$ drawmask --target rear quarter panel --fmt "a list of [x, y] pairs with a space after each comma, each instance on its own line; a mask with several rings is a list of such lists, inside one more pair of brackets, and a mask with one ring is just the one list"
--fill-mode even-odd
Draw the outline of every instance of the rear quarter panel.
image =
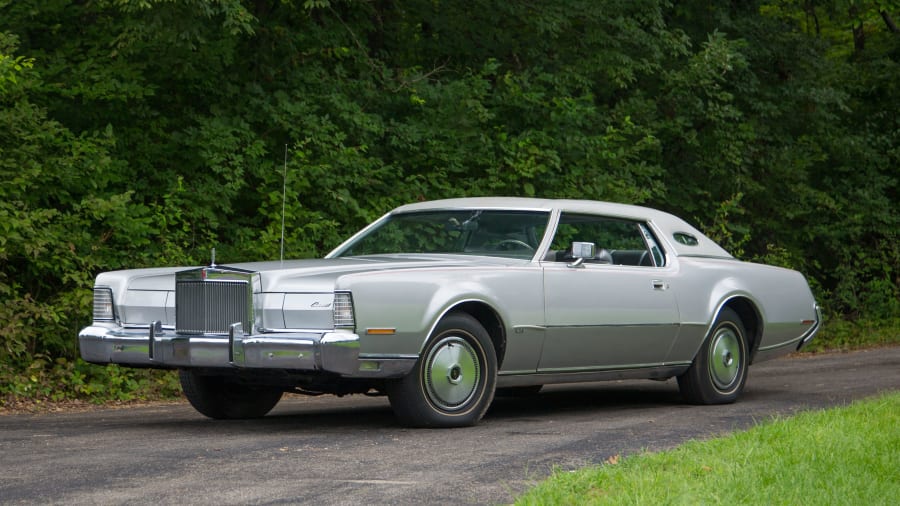
[[799, 272], [782, 268], [727, 259], [679, 257], [680, 268], [677, 280], [670, 285], [676, 293], [682, 324], [678, 339], [670, 355], [670, 361], [692, 360], [722, 307], [735, 297], [743, 297], [751, 302], [759, 316], [761, 324], [761, 333], [754, 349], [765, 350], [788, 346], [799, 339], [811, 326], [802, 322], [816, 319], [815, 302], [805, 278]]

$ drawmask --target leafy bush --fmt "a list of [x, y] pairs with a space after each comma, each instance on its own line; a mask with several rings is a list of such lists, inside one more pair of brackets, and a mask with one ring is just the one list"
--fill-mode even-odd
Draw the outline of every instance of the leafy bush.
[[858, 321], [837, 318], [839, 319], [826, 319], [824, 327], [804, 351], [813, 352], [840, 350], [848, 350], [876, 346], [895, 345], [900, 344], [900, 317], [886, 320], [870, 320]]
[[896, 167], [900, 166], [900, 39], [887, 22], [900, 16], [896, 2], [862, 3], [846, 10], [784, 0], [708, 4], [645, 0], [603, 2], [547, 0], [537, 9], [529, 2], [492, 2], [224, 1], [0, 2], [0, 328], [3, 371], [54, 370], [57, 358], [76, 365], [76, 334], [89, 320], [91, 279], [102, 270], [204, 262], [213, 246], [223, 263], [279, 257], [282, 215], [286, 222], [285, 253], [288, 257], [320, 256], [349, 234], [399, 203], [443, 197], [505, 195], [599, 199], [646, 204], [687, 217], [740, 257], [790, 266], [806, 274], [832, 321], [851, 320], [834, 335], [854, 334], [868, 322], [900, 319], [900, 225]]
[[119, 367], [115, 365], [99, 366], [87, 363], [80, 359], [68, 360], [64, 358], [50, 359], [38, 357], [25, 367], [9, 367], [0, 363], [0, 406], [17, 399], [28, 399], [34, 402], [56, 402], [76, 400], [84, 400], [99, 404], [114, 401], [139, 401], [169, 399], [179, 396], [181, 391], [177, 376], [174, 372], [145, 369], [132, 369]]

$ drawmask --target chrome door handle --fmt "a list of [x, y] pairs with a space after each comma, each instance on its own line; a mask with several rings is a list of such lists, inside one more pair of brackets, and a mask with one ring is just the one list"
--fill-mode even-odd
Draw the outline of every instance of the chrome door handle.
[[663, 281], [658, 279], [651, 280], [652, 289], [657, 290], [667, 290], [669, 286], [668, 284]]

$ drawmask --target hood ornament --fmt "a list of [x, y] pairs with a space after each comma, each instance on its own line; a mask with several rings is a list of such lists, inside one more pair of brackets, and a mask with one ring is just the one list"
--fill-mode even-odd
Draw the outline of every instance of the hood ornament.
[[215, 262], [216, 258], [216, 252], [215, 248], [212, 248], [211, 251], [211, 261], [209, 266], [211, 267], [215, 267], [216, 266]]

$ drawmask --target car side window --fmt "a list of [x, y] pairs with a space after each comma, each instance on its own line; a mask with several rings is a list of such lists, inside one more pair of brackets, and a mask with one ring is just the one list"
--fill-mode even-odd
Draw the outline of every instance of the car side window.
[[546, 259], [550, 261], [569, 262], [574, 260], [570, 247], [574, 241], [595, 243], [595, 256], [590, 259], [584, 259], [586, 263], [640, 266], [650, 267], [664, 265], [664, 256], [652, 234], [644, 224], [636, 221], [614, 218], [568, 213], [563, 213], [560, 217], [558, 227]]
[[660, 267], [665, 265], [665, 257], [658, 243], [649, 228], [644, 224], [639, 224], [640, 228], [647, 245], [649, 248], [654, 261], [654, 266]]

